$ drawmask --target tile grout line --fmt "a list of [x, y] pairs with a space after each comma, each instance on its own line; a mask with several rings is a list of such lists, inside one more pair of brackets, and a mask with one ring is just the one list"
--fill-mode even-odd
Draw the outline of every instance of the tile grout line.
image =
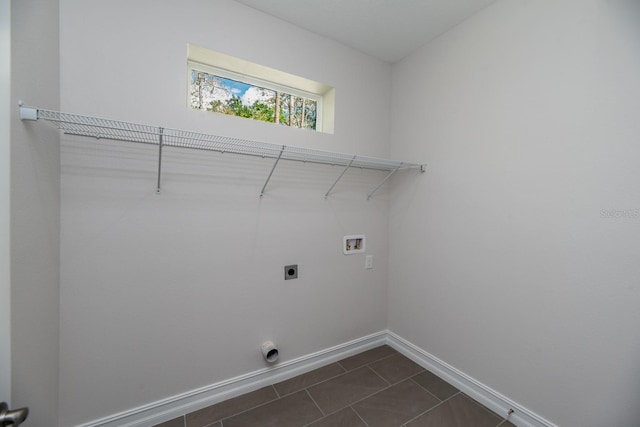
[[335, 414], [340, 411], [346, 408], [351, 407], [356, 404], [380, 392], [387, 390], [391, 386], [387, 386], [387, 387], [372, 393], [362, 398], [347, 405], [327, 414], [326, 416], [330, 416]]
[[365, 425], [366, 427], [370, 427], [368, 423], [362, 417], [358, 412], [356, 409], [351, 406], [347, 407], [350, 408], [357, 416]]
[[[363, 401], [377, 394], [387, 390], [392, 387], [404, 381], [410, 380], [414, 382], [411, 376], [392, 385], [388, 385], [385, 387], [361, 398], [355, 401], [344, 407], [342, 407], [332, 412], [326, 414], [325, 418], [326, 417], [330, 416], [348, 407], [352, 408], [354, 412], [359, 415], [353, 406], [354, 405]], [[423, 387], [416, 383], [420, 387], [432, 395], [439, 401], [436, 405], [424, 412], [417, 416], [419, 416], [438, 406], [456, 395], [462, 393], [459, 391], [455, 393], [455, 394], [444, 400], [439, 399], [438, 397], [434, 395]], [[370, 366], [364, 365], [369, 369], [375, 373], [379, 376], [374, 370], [369, 367]], [[383, 380], [388, 383], [384, 378], [380, 378]], [[408, 422], [413, 421], [413, 417], [411, 420], [407, 421]]]
[[395, 356], [396, 356], [402, 353], [396, 352], [380, 358], [369, 362], [361, 366], [368, 366], [372, 364], [377, 363]]
[[381, 379], [386, 383], [387, 383], [389, 388], [391, 386], [394, 384], [392, 384], [375, 371], [375, 369], [374, 369], [368, 365], [364, 365], [377, 376]]
[[393, 386], [405, 381], [408, 379], [413, 380], [413, 376], [414, 377], [423, 373], [426, 371], [425, 369], [411, 376], [403, 378], [400, 380], [392, 383], [388, 380], [387, 380], [379, 374], [378, 373], [373, 367], [370, 367], [371, 371], [372, 369], [376, 374], [389, 383], [390, 386]]
[[274, 391], [277, 397], [277, 398], [281, 398], [282, 397], [275, 387], [275, 385], [273, 384], [270, 385], [271, 387]]
[[[233, 417], [243, 414], [250, 411], [266, 405], [277, 401], [281, 399], [283, 399], [279, 397], [274, 398], [276, 399], [272, 399], [252, 407], [246, 409], [236, 413], [234, 413], [218, 420], [212, 423], [213, 424], [217, 422], [223, 423], [223, 420], [228, 420]], [[276, 395], [277, 397], [277, 393], [276, 391]]]
[[[387, 390], [396, 385], [408, 380], [413, 382], [412, 377], [408, 377], [403, 380], [396, 383], [388, 386], [371, 394], [351, 403], [348, 407], [352, 409], [365, 424], [368, 427], [368, 423], [364, 420], [353, 406], [354, 405], [363, 401], [377, 394]], [[440, 399], [432, 393], [425, 389], [428, 393], [434, 396], [439, 402], [435, 405], [413, 418], [412, 418], [401, 425], [403, 426], [428, 412], [433, 409], [439, 406], [461, 392], [459, 391], [445, 400]], [[330, 415], [334, 414], [345, 408], [341, 408], [329, 414]], [[416, 383], [420, 387], [423, 389], [425, 388]], [[370, 368], [371, 370], [375, 372], [374, 370]]]
[[[329, 416], [334, 414], [348, 407], [351, 407], [356, 404], [376, 394], [386, 390], [392, 387], [391, 385], [387, 385], [387, 386], [370, 394], [363, 397], [347, 405], [327, 414], [326, 416]], [[354, 408], [354, 412], [358, 413], [356, 412]]]
[[[453, 395], [446, 399], [441, 399], [428, 389], [420, 384], [416, 381], [414, 380], [415, 376], [419, 375], [421, 374], [417, 374], [412, 377], [410, 377], [410, 380], [424, 390], [441, 402], [445, 401], [443, 400], [447, 400], [452, 397], [453, 397]], [[460, 392], [458, 389], [458, 392], [454, 393], [454, 395]]]
[[367, 366], [371, 364], [397, 355], [401, 353], [394, 349], [393, 348], [393, 353], [390, 354], [379, 358], [369, 362], [367, 362], [363, 364], [349, 370], [340, 363], [341, 361], [335, 362], [340, 364], [346, 372], [350, 372], [355, 370], [364, 366]]
[[[282, 395], [280, 395], [275, 387], [275, 384], [271, 385], [273, 386], [277, 396], [280, 398], [288, 396], [297, 392], [311, 388], [336, 378], [340, 376], [354, 371], [361, 368], [366, 367], [370, 369], [375, 373], [388, 384], [391, 384], [387, 381], [378, 374], [369, 365], [396, 355], [401, 353], [394, 350], [394, 353], [356, 367], [350, 370], [349, 370], [342, 365], [341, 361], [332, 362], [339, 365], [343, 372], [317, 382], [313, 384], [307, 386]], [[317, 369], [319, 369], [332, 365], [328, 364]]]
[[209, 423], [201, 427], [210, 427], [215, 425], [219, 423], [222, 424], [222, 421], [220, 420], [216, 420], [216, 421]]
[[[276, 395], [276, 398], [268, 400], [257, 405], [246, 409], [239, 412], [236, 412], [222, 418], [216, 419], [204, 425], [203, 427], [209, 427], [213, 426], [219, 422], [222, 426], [223, 420], [227, 420], [233, 417], [244, 413], [257, 408], [276, 401], [280, 399], [277, 390], [271, 385]], [[235, 398], [224, 400], [215, 404], [209, 406], [214, 406], [228, 401]], [[187, 418], [186, 418], [188, 414], [184, 414], [185, 423], [185, 427], [187, 427]], [[250, 393], [246, 393], [235, 397], [236, 398], [242, 397]], [[267, 386], [263, 387], [266, 388]]]
[[[352, 372], [358, 369], [365, 368], [370, 370], [387, 384], [384, 388], [373, 393], [353, 403], [359, 402], [359, 401], [371, 396], [376, 393], [391, 387], [388, 381], [381, 377], [372, 369], [367, 365], [363, 365], [351, 371], [347, 371], [345, 372], [312, 385], [306, 388], [296, 391], [297, 392], [304, 390], [312, 397], [309, 391], [309, 389], [326, 382], [341, 376]], [[326, 416], [334, 414], [340, 410], [344, 409], [344, 407], [330, 413], [326, 414]], [[288, 396], [296, 392], [285, 395]], [[321, 412], [323, 412], [321, 408]]]
[[[456, 393], [446, 399], [442, 400], [441, 403], [448, 400], [452, 398], [457, 394], [461, 394], [466, 397], [472, 402], [480, 407], [490, 414], [495, 416], [499, 418], [499, 423], [494, 427], [498, 427], [504, 423], [509, 421], [508, 419], [503, 417], [497, 413], [491, 410], [482, 404], [466, 394], [459, 389]], [[426, 391], [435, 397], [440, 400], [437, 396], [428, 389], [420, 384], [414, 380], [415, 377], [426, 371], [431, 372], [425, 369], [424, 368], [423, 372], [413, 375], [410, 379], [419, 386]], [[452, 385], [448, 381], [447, 384]], [[439, 404], [435, 406], [439, 406]]]
[[404, 356], [401, 353], [397, 352], [394, 354], [392, 354], [363, 365], [367, 367], [372, 370], [375, 374], [386, 382], [389, 386], [393, 386], [398, 384], [408, 379], [412, 379], [415, 376], [427, 371], [426, 369], [419, 365], [418, 365], [421, 369], [421, 371], [412, 375], [412, 376], [402, 379], [393, 383], [385, 378], [374, 369], [371, 365], [398, 355]]
[[423, 412], [419, 414], [402, 424], [402, 426], [406, 426], [411, 422], [419, 418], [440, 406], [454, 397], [461, 393], [459, 390], [458, 392], [448, 398], [444, 400], [443, 400], [437, 404]]
[[[328, 378], [322, 380], [312, 384], [306, 387], [301, 388], [289, 393], [284, 394], [279, 397], [285, 397], [300, 391], [309, 389], [310, 388], [328, 381], [350, 372], [351, 371], [347, 371], [340, 365], [344, 372], [342, 372], [338, 374]], [[327, 366], [331, 366], [329, 365], [324, 365]], [[334, 362], [337, 363], [339, 362]]]
[[497, 427], [507, 421], [507, 419], [478, 402], [470, 396], [464, 393], [462, 393], [463, 395], [469, 399], [469, 400], [483, 409], [488, 413], [495, 416], [500, 419], [499, 423], [495, 426]]
[[[319, 419], [326, 417], [326, 415], [322, 409], [315, 400], [312, 396], [307, 389], [303, 389], [307, 395], [318, 409], [322, 415], [323, 416]], [[314, 422], [317, 421], [316, 419]]]

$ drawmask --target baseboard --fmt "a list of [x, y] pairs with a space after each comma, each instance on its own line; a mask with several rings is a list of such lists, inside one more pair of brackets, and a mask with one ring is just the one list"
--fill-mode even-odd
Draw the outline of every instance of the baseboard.
[[392, 332], [386, 330], [387, 344], [426, 369], [443, 379], [499, 415], [507, 419], [513, 424], [520, 427], [556, 427], [554, 424], [471, 377], [439, 359]]
[[[296, 376], [380, 345], [387, 344], [423, 367], [456, 387], [474, 399], [519, 427], [556, 427], [554, 424], [432, 355], [391, 331], [381, 331], [376, 333], [314, 353], [207, 386], [117, 414], [77, 426], [75, 427], [149, 427], [220, 402]], [[514, 411], [509, 415], [510, 410]]]
[[79, 427], [149, 427], [206, 407], [230, 398], [244, 394], [274, 383], [282, 381], [350, 356], [387, 343], [387, 331], [381, 331], [376, 333], [354, 340], [311, 354], [301, 357], [207, 386], [107, 417], [76, 426]]

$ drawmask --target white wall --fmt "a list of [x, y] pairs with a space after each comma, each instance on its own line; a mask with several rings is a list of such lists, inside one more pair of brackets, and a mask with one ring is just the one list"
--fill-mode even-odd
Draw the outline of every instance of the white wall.
[[59, 97], [58, 2], [46, 0], [28, 0], [11, 2], [11, 84], [10, 117], [11, 147], [10, 243], [11, 305], [11, 338], [12, 404], [13, 408], [30, 406], [29, 426], [56, 426], [58, 417], [59, 263], [59, 213], [60, 179], [59, 134], [54, 128], [34, 123], [24, 123], [19, 119], [18, 100], [22, 99], [44, 108], [57, 109]]
[[[264, 198], [257, 198], [273, 161], [206, 153], [165, 151], [163, 158], [163, 191], [154, 195], [157, 154], [153, 147], [134, 147], [108, 142], [62, 137], [61, 244], [61, 425], [76, 425], [265, 367], [258, 348], [266, 338], [280, 344], [282, 362], [386, 329], [388, 196], [385, 190], [367, 203], [365, 194], [385, 176], [382, 172], [350, 171], [327, 201], [322, 197], [342, 169], [338, 167], [296, 164], [278, 166]], [[390, 72], [391, 66], [230, 1], [66, 1], [61, 1], [61, 110], [286, 144], [388, 157], [389, 151], [389, 102]], [[334, 136], [286, 128], [269, 124], [190, 110], [186, 106], [186, 44], [192, 43], [335, 86], [336, 90], [336, 119]], [[374, 270], [364, 270], [364, 255], [343, 256], [341, 249], [342, 235], [366, 233], [368, 253], [375, 255]], [[285, 282], [282, 267], [295, 262], [300, 266], [299, 279]]]
[[11, 356], [10, 335], [10, 243], [9, 239], [10, 219], [10, 97], [10, 8], [10, 0], [0, 0], [0, 99], [4, 101], [0, 105], [0, 401], [10, 401]]
[[[640, 415], [640, 337], [636, 331], [640, 320], [639, 254], [640, 248], [640, 144], [640, 15], [637, 2], [620, 0], [500, 1], [392, 67], [392, 157], [426, 159], [431, 165], [425, 180], [397, 179], [394, 183], [390, 221], [389, 314], [390, 329], [441, 359], [561, 426], [637, 425]], [[613, 218], [606, 217], [610, 211], [631, 211]]]

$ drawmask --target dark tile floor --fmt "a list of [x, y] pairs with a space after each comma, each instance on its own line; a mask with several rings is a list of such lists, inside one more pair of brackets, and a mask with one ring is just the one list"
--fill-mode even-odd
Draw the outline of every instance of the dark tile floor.
[[155, 427], [399, 427], [508, 427], [512, 424], [474, 401], [454, 387], [419, 366], [390, 347], [385, 345], [342, 360], [299, 376], [211, 406], [161, 424]]

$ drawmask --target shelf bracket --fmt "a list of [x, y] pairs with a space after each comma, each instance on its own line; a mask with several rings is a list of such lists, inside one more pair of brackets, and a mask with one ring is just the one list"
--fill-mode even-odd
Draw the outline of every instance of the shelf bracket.
[[158, 163], [158, 171], [157, 186], [156, 193], [158, 194], [160, 193], [161, 177], [162, 154], [163, 146], [163, 140], [164, 128], [160, 127], [159, 130], [159, 142]]
[[284, 151], [286, 147], [284, 144], [281, 148], [280, 152], [270, 172], [262, 189], [260, 194], [260, 198], [264, 197], [264, 193], [269, 182], [275, 170], [278, 163], [281, 158]]
[[30, 107], [26, 107], [20, 104], [20, 119], [23, 120], [31, 120], [33, 121], [38, 120], [38, 109], [36, 108]]
[[372, 199], [371, 198], [378, 189], [400, 168], [402, 164], [401, 165], [392, 170], [378, 185], [368, 194], [367, 199], [368, 200]]
[[326, 193], [324, 197], [327, 199], [330, 193], [349, 168], [350, 168], [357, 156], [355, 155], [354, 155], [349, 163], [338, 177], [336, 180]]

